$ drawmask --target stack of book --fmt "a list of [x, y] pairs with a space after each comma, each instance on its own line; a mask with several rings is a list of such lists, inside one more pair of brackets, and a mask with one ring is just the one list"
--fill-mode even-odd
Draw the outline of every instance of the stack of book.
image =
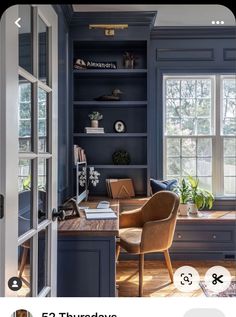
[[102, 127], [96, 127], [98, 128], [90, 127], [85, 127], [85, 133], [89, 133], [93, 134], [100, 133], [104, 133], [104, 128]]
[[85, 162], [87, 161], [86, 158], [85, 150], [79, 146], [78, 145], [74, 145], [74, 163], [76, 164], [78, 162]]
[[106, 179], [106, 184], [108, 195], [109, 197], [116, 198], [127, 198], [134, 197], [135, 195], [132, 179], [126, 178], [128, 179]]
[[85, 211], [85, 215], [87, 220], [93, 220], [110, 219], [117, 219], [117, 216], [114, 211], [110, 208], [103, 208], [97, 209], [99, 208], [94, 209], [86, 208], [83, 210]]

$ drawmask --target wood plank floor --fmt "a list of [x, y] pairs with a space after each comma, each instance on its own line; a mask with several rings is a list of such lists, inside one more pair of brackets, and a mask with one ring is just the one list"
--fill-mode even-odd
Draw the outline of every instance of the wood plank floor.
[[[144, 297], [168, 297], [172, 296], [179, 297], [196, 297], [205, 296], [201, 289], [190, 293], [183, 293], [177, 290], [174, 286], [175, 285], [170, 283], [169, 277], [164, 261], [155, 260], [151, 261], [145, 261], [144, 278]], [[118, 291], [119, 297], [134, 297], [138, 296], [138, 261], [119, 261], [117, 264], [117, 279]], [[234, 261], [172, 261], [174, 271], [179, 267], [186, 265], [192, 266], [197, 269], [200, 275], [202, 281], [206, 272], [210, 267], [217, 265], [223, 266], [227, 268], [230, 272], [233, 278], [236, 279], [236, 262]]]

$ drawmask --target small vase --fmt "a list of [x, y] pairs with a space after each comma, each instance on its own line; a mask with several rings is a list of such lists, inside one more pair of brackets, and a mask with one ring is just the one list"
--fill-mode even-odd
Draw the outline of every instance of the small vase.
[[196, 205], [197, 204], [192, 203], [188, 203], [188, 213], [192, 215], [196, 215], [194, 216], [198, 215], [198, 209]]
[[188, 216], [188, 204], [182, 204], [182, 202], [179, 206], [179, 215], [182, 216]]
[[98, 120], [91, 120], [91, 127], [96, 128], [98, 128]]

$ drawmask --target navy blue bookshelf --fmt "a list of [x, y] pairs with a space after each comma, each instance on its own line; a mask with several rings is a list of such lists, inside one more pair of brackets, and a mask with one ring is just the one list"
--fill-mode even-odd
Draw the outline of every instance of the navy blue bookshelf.
[[[73, 130], [72, 132], [73, 144], [77, 144], [84, 149], [87, 157], [88, 167], [93, 167], [101, 174], [99, 184], [95, 187], [90, 186], [89, 191], [90, 195], [107, 195], [105, 178], [132, 178], [136, 195], [148, 195], [149, 191], [148, 187], [149, 169], [147, 148], [148, 144], [148, 130], [147, 126], [148, 110], [148, 65], [147, 61], [148, 49], [148, 36], [149, 32], [144, 32], [138, 41], [138, 36], [132, 40], [132, 36], [124, 39], [108, 38], [103, 35], [95, 40], [96, 41], [72, 38], [72, 62], [75, 63], [76, 59], [82, 59], [85, 61], [116, 62], [118, 68], [114, 69], [73, 69], [71, 77], [72, 79], [72, 110]], [[105, 133], [101, 134], [85, 134], [85, 127], [90, 127], [90, 121], [88, 115], [93, 111], [98, 111], [103, 115], [103, 119], [99, 122], [99, 126], [104, 128]], [[112, 161], [112, 154], [118, 150], [124, 150], [128, 152], [130, 156], [130, 165], [114, 165]], [[120, 101], [97, 101], [94, 99], [102, 95], [110, 94], [115, 87], [119, 89], [123, 92]], [[136, 58], [135, 66], [132, 69], [124, 67], [123, 56], [127, 52], [131, 52]], [[114, 123], [118, 120], [122, 120], [126, 126], [126, 133], [117, 133], [114, 129]]]

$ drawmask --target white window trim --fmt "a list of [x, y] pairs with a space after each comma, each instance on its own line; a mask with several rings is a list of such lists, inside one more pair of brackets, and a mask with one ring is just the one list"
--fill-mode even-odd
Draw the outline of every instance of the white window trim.
[[[204, 137], [212, 139], [212, 190], [216, 197], [227, 199], [236, 198], [232, 195], [224, 195], [224, 147], [223, 143], [225, 138], [235, 136], [224, 136], [221, 130], [223, 117], [223, 87], [222, 83], [223, 79], [227, 78], [231, 78], [235, 79], [235, 75], [231, 74], [208, 74], [210, 75], [202, 74], [193, 74], [189, 75], [183, 74], [164, 74], [163, 78], [163, 135], [164, 142], [163, 143], [163, 174], [165, 179], [167, 175], [167, 151], [166, 144], [167, 138], [181, 138], [179, 139], [188, 138], [204, 138]], [[198, 78], [205, 79], [211, 79], [212, 81], [211, 93], [212, 97], [212, 133], [209, 135], [195, 135], [191, 136], [171, 135], [167, 136], [165, 133], [166, 127], [166, 110], [165, 106], [166, 102], [166, 80], [169, 79], [183, 79], [181, 78], [194, 79]]]

